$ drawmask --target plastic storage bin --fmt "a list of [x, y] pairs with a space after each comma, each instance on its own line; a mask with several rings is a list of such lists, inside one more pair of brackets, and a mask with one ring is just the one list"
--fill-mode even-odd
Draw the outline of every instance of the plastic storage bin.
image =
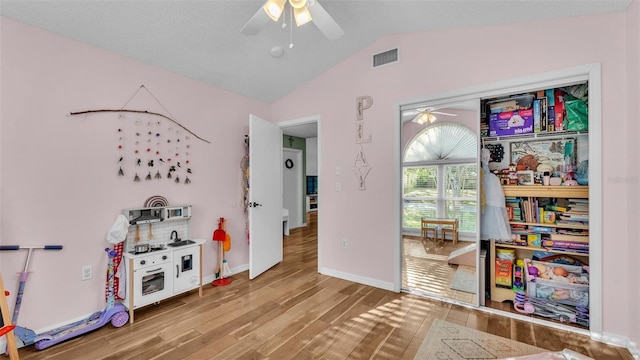
[[[580, 306], [587, 307], [589, 304], [589, 293], [588, 274], [582, 270], [581, 266], [575, 266], [543, 262], [532, 261], [531, 265], [537, 268], [544, 267], [548, 270], [543, 273], [551, 278], [536, 277], [528, 276], [527, 281], [527, 295], [534, 298], [552, 300], [558, 303], [575, 306]], [[566, 272], [568, 276], [560, 276], [554, 274], [564, 272], [561, 270], [556, 270], [556, 268], [563, 268]]]

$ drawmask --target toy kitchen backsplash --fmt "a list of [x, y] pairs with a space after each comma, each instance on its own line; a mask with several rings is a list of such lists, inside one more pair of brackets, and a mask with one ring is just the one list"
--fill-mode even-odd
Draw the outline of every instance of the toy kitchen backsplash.
[[133, 252], [135, 245], [148, 244], [152, 247], [156, 245], [165, 245], [171, 242], [170, 238], [173, 231], [175, 230], [179, 239], [191, 239], [190, 233], [191, 205], [180, 205], [178, 206], [172, 206], [148, 208], [132, 208], [123, 210], [123, 215], [125, 215], [129, 221], [129, 226], [125, 244], [125, 252]]

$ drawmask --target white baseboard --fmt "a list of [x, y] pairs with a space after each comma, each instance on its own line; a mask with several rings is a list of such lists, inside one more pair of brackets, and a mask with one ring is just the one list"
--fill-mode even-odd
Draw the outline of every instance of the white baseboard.
[[632, 356], [636, 359], [640, 359], [640, 352], [638, 348], [638, 344], [635, 343], [628, 338], [619, 335], [608, 333], [603, 333], [600, 339], [596, 339], [600, 342], [628, 349]]
[[342, 279], [345, 280], [370, 286], [390, 291], [394, 290], [393, 283], [380, 281], [375, 279], [360, 276], [348, 273], [345, 273], [325, 268], [321, 268], [319, 272], [324, 275]]
[[[233, 275], [249, 270], [249, 266], [250, 265], [246, 264], [238, 267], [230, 268], [230, 272], [232, 276]], [[202, 281], [204, 287], [204, 284], [210, 283], [217, 279], [214, 273], [209, 275], [204, 275]]]

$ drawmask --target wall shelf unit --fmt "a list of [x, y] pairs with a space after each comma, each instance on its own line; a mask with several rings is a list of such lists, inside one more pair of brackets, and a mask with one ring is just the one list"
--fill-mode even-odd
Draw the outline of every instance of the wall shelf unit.
[[523, 185], [504, 185], [503, 190], [506, 197], [540, 197], [563, 198], [589, 198], [589, 186], [549, 186], [533, 185], [529, 186]]
[[316, 194], [310, 194], [308, 195], [307, 196], [307, 207], [306, 205], [307, 212], [313, 212], [318, 210], [318, 195]]
[[[549, 253], [567, 255], [577, 258], [587, 264], [589, 259], [588, 253], [584, 253], [568, 250], [555, 250], [550, 248], [539, 246], [524, 246], [508, 243], [503, 243], [492, 241], [490, 243], [490, 288], [491, 300], [499, 302], [508, 301], [513, 301], [515, 297], [515, 291], [509, 288], [504, 288], [496, 285], [496, 267], [497, 249], [511, 249], [515, 250], [516, 259], [531, 258], [532, 254], [537, 251], [543, 251]], [[559, 199], [588, 199], [589, 195], [589, 186], [533, 186], [518, 185], [510, 186], [504, 185], [503, 189], [506, 197], [548, 198]], [[554, 232], [560, 230], [580, 230], [587, 231], [589, 227], [587, 224], [559, 224], [531, 222], [510, 221], [511, 226], [524, 226], [527, 230], [536, 227], [551, 228]], [[588, 236], [584, 237], [588, 240]]]

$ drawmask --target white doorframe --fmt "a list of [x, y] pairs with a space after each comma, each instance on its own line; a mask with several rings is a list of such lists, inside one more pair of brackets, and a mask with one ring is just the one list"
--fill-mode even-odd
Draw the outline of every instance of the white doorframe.
[[283, 207], [288, 209], [289, 228], [293, 229], [304, 226], [302, 217], [303, 211], [303, 196], [302, 149], [283, 148], [283, 160], [292, 159], [294, 166], [289, 170], [283, 162]]
[[[602, 237], [602, 140], [600, 136], [602, 127], [601, 99], [601, 63], [595, 63], [503, 81], [416, 98], [398, 101], [394, 106], [395, 121], [394, 134], [394, 195], [394, 219], [393, 228], [397, 236], [394, 246], [394, 291], [400, 292], [402, 283], [402, 199], [401, 186], [402, 182], [401, 169], [401, 138], [402, 120], [400, 116], [400, 106], [422, 103], [434, 104], [492, 97], [508, 94], [520, 93], [587, 81], [589, 82], [589, 163], [590, 245], [589, 263], [590, 267], [590, 288], [589, 292], [590, 308], [590, 336], [594, 339], [602, 339], [602, 312], [603, 308], [602, 293], [603, 286], [602, 251], [603, 246]], [[528, 321], [572, 331], [581, 332], [576, 329], [549, 322], [526, 317]], [[505, 313], [481, 306], [482, 311], [497, 312], [504, 316], [517, 317], [520, 315]]]
[[[319, 180], [318, 185], [318, 202], [323, 203], [322, 180], [321, 182], [322, 176], [321, 157], [322, 152], [321, 129], [321, 116], [318, 114], [305, 117], [289, 120], [279, 122], [276, 124], [283, 128], [290, 126], [314, 123], [317, 123], [318, 143], [317, 155], [318, 159], [318, 176]], [[322, 211], [318, 210], [317, 219], [318, 228], [317, 238], [318, 236], [317, 255], [318, 271], [321, 269], [323, 256], [320, 244], [322, 240]]]

